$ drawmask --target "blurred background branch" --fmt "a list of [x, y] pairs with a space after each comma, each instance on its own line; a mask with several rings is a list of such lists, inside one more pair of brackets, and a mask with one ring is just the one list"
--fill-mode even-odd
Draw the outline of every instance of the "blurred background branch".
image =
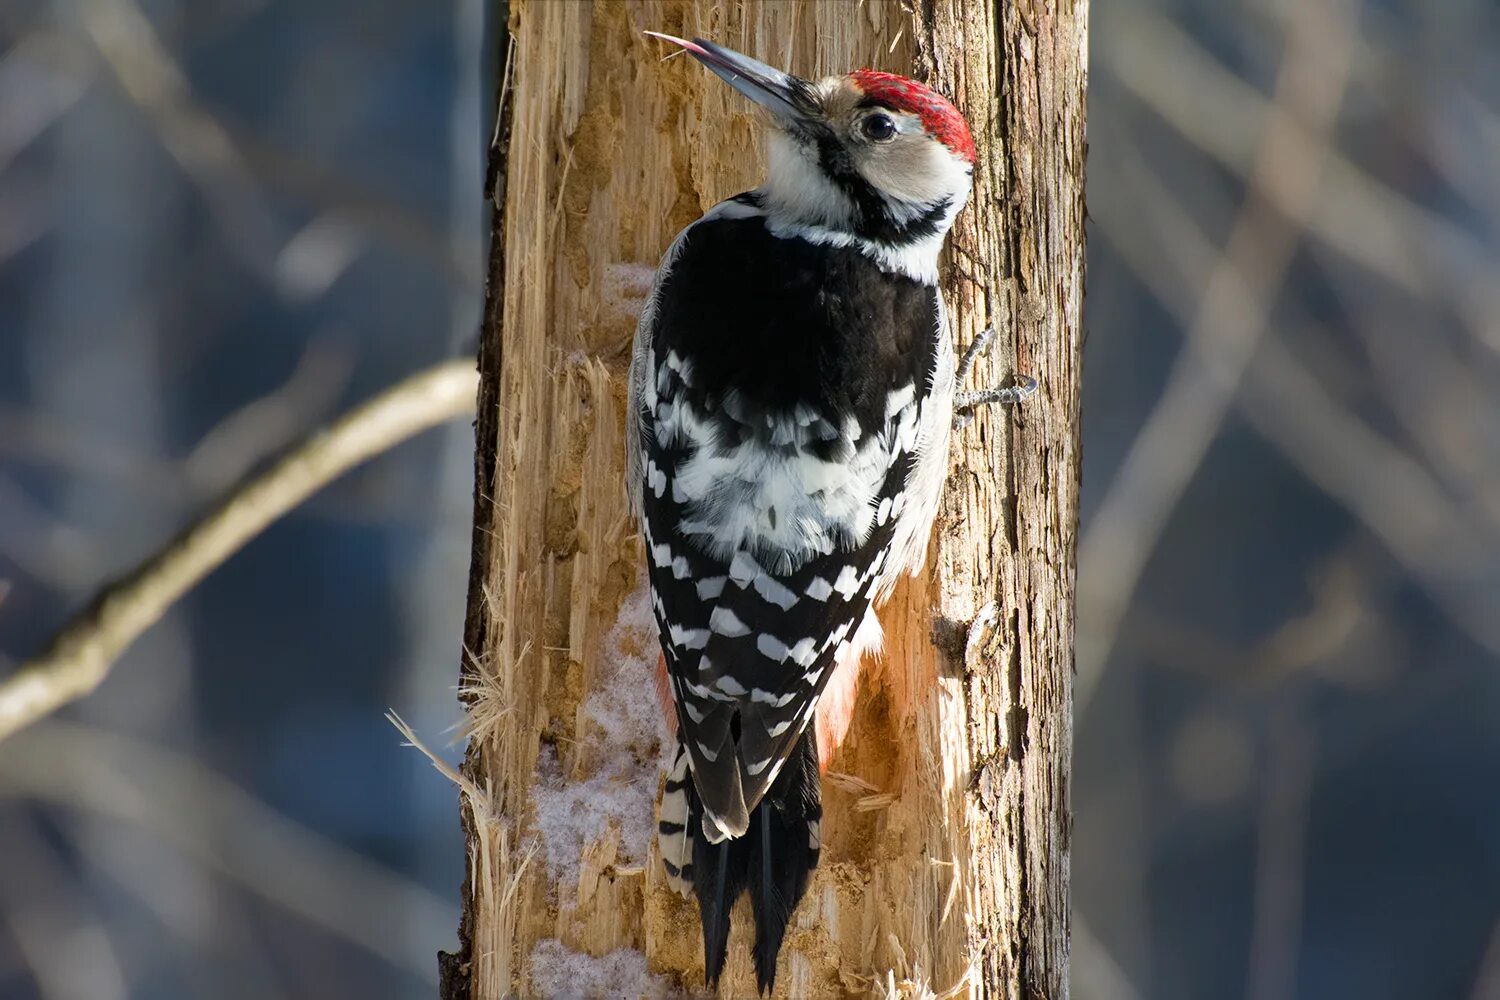
[[53, 721], [13, 738], [0, 758], [0, 795], [22, 796], [140, 827], [209, 869], [322, 929], [376, 955], [394, 960], [415, 975], [436, 984], [436, 965], [429, 950], [415, 946], [392, 915], [401, 914], [434, 924], [457, 919], [457, 903], [416, 885], [340, 846], [315, 836], [196, 761], [148, 743], [87, 726]]
[[176, 540], [117, 583], [105, 588], [84, 612], [68, 623], [39, 656], [26, 662], [0, 683], [0, 740], [94, 689], [105, 679], [118, 656], [178, 598], [264, 528], [349, 468], [385, 451], [418, 432], [472, 412], [478, 383], [472, 362], [459, 359], [403, 381], [299, 445], [262, 474], [250, 480]]
[[[1295, 5], [1287, 30], [1286, 49], [1270, 109], [1260, 122], [1260, 142], [1248, 180], [1249, 188], [1222, 255], [1209, 272], [1182, 350], [1152, 413], [1142, 427], [1080, 541], [1079, 614], [1075, 703], [1086, 708], [1141, 574], [1169, 518], [1215, 437], [1240, 383], [1265, 334], [1271, 308], [1284, 281], [1324, 169], [1326, 138], [1343, 99], [1351, 57], [1356, 9], [1340, 0]], [[1302, 142], [1301, 126], [1312, 138]]]
[[[148, 559], [168, 535], [336, 414], [442, 359], [472, 355], [479, 281], [486, 56], [475, 46], [484, 0], [415, 6], [372, 0], [352, 9], [269, 0], [20, 0], [0, 5], [0, 456], [0, 689], [15, 692], [18, 652], [40, 649], [100, 585]], [[472, 431], [456, 419], [442, 434], [421, 435], [282, 516], [121, 652], [120, 681], [7, 741], [0, 755], [0, 828], [10, 849], [0, 867], [0, 995], [9, 998], [431, 996], [434, 952], [451, 941], [462, 851], [449, 788], [428, 779], [380, 717], [393, 704], [433, 731], [456, 719], [450, 686], [467, 559]], [[472, 374], [451, 401], [454, 418], [472, 408]]]

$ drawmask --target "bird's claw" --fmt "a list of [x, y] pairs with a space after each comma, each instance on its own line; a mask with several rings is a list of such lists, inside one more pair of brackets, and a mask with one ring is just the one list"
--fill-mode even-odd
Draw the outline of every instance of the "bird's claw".
[[[972, 421], [975, 412], [979, 407], [993, 404], [1014, 405], [1024, 401], [1036, 393], [1039, 384], [1035, 378], [1023, 375], [1015, 375], [1015, 385], [956, 393], [954, 399], [954, 428], [962, 428]], [[963, 353], [956, 367], [955, 375], [957, 384], [962, 384], [968, 376], [977, 357], [988, 352], [996, 340], [996, 329], [991, 325], [979, 334]]]
[[976, 358], [980, 355], [988, 352], [994, 344], [997, 334], [996, 328], [992, 325], [986, 327], [965, 350], [957, 365], [955, 375], [957, 383], [961, 384], [966, 380]]
[[1038, 389], [1038, 383], [1035, 378], [1024, 375], [1016, 375], [1014, 384], [1010, 386], [977, 390], [970, 392], [955, 393], [955, 410], [959, 412], [971, 412], [981, 406], [993, 404], [1015, 405], [1034, 395]]

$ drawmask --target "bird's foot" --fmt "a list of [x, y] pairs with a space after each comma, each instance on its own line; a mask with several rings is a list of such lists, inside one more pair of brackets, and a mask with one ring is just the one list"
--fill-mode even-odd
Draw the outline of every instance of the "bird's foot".
[[[954, 399], [954, 426], [961, 429], [970, 422], [978, 408], [992, 404], [1015, 405], [1034, 395], [1038, 388], [1038, 381], [1031, 376], [1015, 375], [1013, 385], [956, 393]], [[996, 338], [996, 330], [991, 326], [985, 329], [968, 347], [960, 358], [955, 371], [956, 383], [961, 384], [966, 380], [977, 357], [987, 352], [992, 348]]]

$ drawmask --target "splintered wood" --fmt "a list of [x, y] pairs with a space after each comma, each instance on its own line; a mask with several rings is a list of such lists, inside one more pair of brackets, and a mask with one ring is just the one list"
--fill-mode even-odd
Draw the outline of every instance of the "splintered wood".
[[[1001, 334], [977, 381], [1025, 370], [1043, 386], [1020, 414], [984, 413], [955, 440], [955, 470], [926, 576], [901, 588], [885, 610], [886, 652], [867, 672], [851, 732], [824, 783], [823, 862], [785, 940], [776, 993], [785, 997], [906, 996], [1065, 997], [1071, 650], [1081, 292], [1084, 10], [938, 0], [912, 5], [895, 0], [511, 2], [508, 140], [483, 342], [476, 529], [463, 689], [472, 737], [463, 773], [483, 795], [465, 795], [470, 866], [460, 953], [444, 962], [445, 998], [535, 996], [565, 981], [584, 994], [665, 996], [702, 989], [702, 950], [696, 905], [667, 891], [655, 851], [655, 803], [662, 767], [649, 604], [640, 595], [642, 555], [623, 492], [624, 377], [635, 318], [658, 259], [674, 235], [717, 201], [757, 184], [763, 168], [760, 126], [744, 100], [698, 65], [641, 34], [644, 29], [710, 38], [798, 74], [814, 76], [866, 67], [926, 75], [966, 111], [981, 146], [974, 198], [955, 232], [945, 288], [961, 345], [992, 321]], [[722, 995], [754, 996], [748, 908], [737, 909]], [[997, 610], [966, 645], [970, 624], [991, 601]]]

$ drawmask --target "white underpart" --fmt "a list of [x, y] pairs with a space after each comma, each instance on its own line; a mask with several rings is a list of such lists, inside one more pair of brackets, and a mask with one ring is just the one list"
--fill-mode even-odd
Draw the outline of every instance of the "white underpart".
[[883, 630], [875, 610], [872, 606], [867, 612], [852, 636], [841, 650], [841, 656], [863, 657], [867, 655], [878, 655], [883, 647]]
[[[844, 437], [851, 459], [827, 462], [805, 451], [791, 455], [749, 437], [734, 447], [721, 447], [714, 425], [686, 402], [664, 403], [657, 408], [657, 432], [663, 444], [682, 442], [693, 446], [693, 455], [680, 463], [674, 479], [686, 516], [677, 529], [701, 550], [727, 563], [743, 552], [760, 564], [745, 582], [777, 605], [788, 606], [797, 597], [773, 580], [770, 575], [785, 575], [816, 555], [855, 548], [865, 540], [874, 522], [878, 494], [892, 461], [903, 416], [909, 423], [915, 419], [904, 410], [889, 422], [889, 432], [868, 437], [858, 445]], [[815, 441], [812, 425], [802, 427], [791, 413], [773, 416], [772, 438], [787, 438], [809, 448]]]
[[885, 600], [901, 575], [917, 573], [922, 567], [948, 470], [955, 374], [955, 360], [944, 302], [940, 294], [937, 299], [938, 309], [937, 351], [929, 381], [929, 395], [922, 407], [922, 413], [910, 433], [917, 459], [904, 489], [891, 508], [896, 521], [890, 550], [875, 579], [874, 602], [877, 606]]

